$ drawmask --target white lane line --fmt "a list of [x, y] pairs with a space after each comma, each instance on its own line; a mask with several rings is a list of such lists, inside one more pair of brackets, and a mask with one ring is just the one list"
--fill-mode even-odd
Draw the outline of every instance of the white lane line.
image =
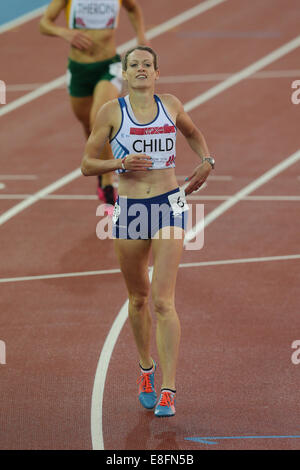
[[202, 104], [216, 96], [222, 92], [230, 88], [246, 78], [264, 68], [273, 62], [277, 60], [296, 49], [300, 46], [300, 35], [295, 38], [272, 52], [268, 54], [259, 60], [241, 70], [222, 82], [196, 97], [185, 104], [185, 109], [187, 112]]
[[[170, 76], [166, 76], [160, 77], [159, 82], [164, 84], [185, 83], [210, 82], [208, 81], [220, 81], [225, 80], [233, 76], [233, 73], [211, 73], [207, 74], [183, 75]], [[285, 78], [300, 77], [300, 70], [280, 70], [276, 71], [271, 71], [257, 72], [247, 78], [252, 79], [262, 79], [281, 78]], [[9, 90], [9, 88], [6, 89]]]
[[[285, 195], [281, 196], [246, 196], [241, 198], [240, 201], [248, 201], [257, 202], [262, 201], [260, 202], [267, 201], [275, 202], [282, 201], [300, 201], [300, 196], [294, 196]], [[221, 196], [223, 195], [217, 196], [212, 195], [210, 196], [188, 196], [188, 200], [222, 200], [228, 200], [233, 196]]]
[[[209, 178], [210, 181], [232, 181], [233, 177], [229, 175], [210, 175]], [[177, 180], [182, 181], [180, 180], [185, 180], [185, 179], [187, 175], [177, 175], [176, 173], [176, 176]]]
[[[46, 83], [26, 83], [22, 84], [7, 84], [6, 87], [6, 91], [8, 92], [27, 91], [31, 91], [36, 89], [44, 85]], [[65, 87], [60, 87], [63, 88]]]
[[8, 22], [0, 26], [0, 34], [1, 34], [9, 30], [17, 27], [40, 16], [43, 14], [47, 7], [47, 4], [46, 6], [40, 7], [15, 19]]
[[[214, 210], [205, 216], [204, 227], [206, 227], [217, 218], [240, 201], [243, 198], [247, 196], [254, 191], [266, 183], [293, 164], [300, 160], [300, 150], [299, 150], [278, 164], [273, 167], [262, 175], [249, 184], [226, 201], [220, 205]], [[185, 241], [189, 241], [192, 240], [202, 228], [203, 224], [201, 220], [201, 223], [195, 224], [197, 225], [190, 230], [186, 233]]]
[[[93, 391], [93, 402], [96, 401], [96, 405], [92, 406], [91, 419], [91, 428], [93, 449], [98, 450], [103, 450], [104, 446], [102, 424], [102, 407], [106, 374], [111, 355], [115, 344], [125, 322], [127, 317], [125, 313], [127, 310], [125, 306], [127, 302], [126, 301], [116, 318], [108, 334], [107, 341], [110, 347], [105, 349], [105, 354], [101, 354], [96, 373]], [[247, 67], [233, 76], [202, 94], [185, 104], [184, 109], [189, 112], [196, 107], [212, 98], [246, 78], [257, 71], [300, 46], [300, 35], [298, 37], [277, 49], [248, 67]], [[214, 211], [215, 212], [213, 220], [222, 214], [222, 210], [218, 212]], [[110, 335], [114, 336], [114, 342], [110, 342]], [[204, 220], [204, 228], [207, 217]], [[193, 239], [196, 234], [192, 234]], [[100, 373], [104, 370], [105, 374]], [[227, 204], [227, 200], [224, 204]]]
[[[293, 50], [300, 46], [300, 35], [298, 37], [282, 46], [266, 56], [240, 71], [228, 79], [213, 87], [204, 93], [186, 103], [184, 107], [185, 111], [190, 111], [200, 105], [243, 80], [253, 73], [257, 72], [259, 69], [263, 68], [287, 54]], [[12, 217], [39, 200], [39, 198], [33, 196], [30, 203], [26, 205], [26, 201], [24, 201], [0, 216], [0, 225], [1, 225]], [[78, 171], [77, 177], [74, 172], [72, 172], [64, 177], [65, 185], [82, 174], [78, 168], [77, 173]], [[5, 108], [10, 105], [6, 105]], [[3, 108], [0, 110], [0, 114]]]
[[28, 194], [1, 194], [0, 197], [0, 199], [5, 200], [11, 200], [20, 199], [22, 200], [27, 198], [31, 196]]
[[[296, 48], [300, 46], [300, 35], [298, 37], [258, 61], [240, 72], [231, 77], [202, 95], [191, 101], [185, 105], [186, 112], [193, 109], [200, 104], [208, 100], [252, 74]], [[103, 379], [100, 376], [100, 383], [95, 376], [95, 384], [97, 384], [97, 392], [100, 392], [100, 412], [98, 406], [92, 408], [94, 411], [94, 415], [92, 412], [92, 440], [96, 447], [97, 448], [103, 449], [102, 420], [102, 404], [105, 379], [106, 374], [105, 372]], [[105, 357], [101, 360], [107, 361], [107, 368], [115, 342], [103, 357], [102, 353], [100, 358]], [[97, 423], [97, 418], [100, 418], [101, 424], [100, 436], [97, 434], [99, 430], [99, 420]], [[5, 109], [9, 104], [0, 110], [5, 112], [0, 113], [1, 114], [6, 114]], [[102, 368], [102, 363], [99, 359], [98, 367]], [[109, 335], [113, 335], [112, 328], [109, 333]], [[93, 388], [93, 395], [96, 393]], [[122, 325], [119, 331], [121, 331], [123, 324]], [[22, 102], [21, 105], [26, 103]], [[31, 101], [33, 98], [28, 101]]]
[[100, 275], [104, 275], [120, 273], [120, 269], [111, 269], [94, 271], [78, 272], [69, 273], [51, 274], [40, 275], [30, 276], [26, 276], [10, 278], [0, 278], [0, 283], [20, 282], [29, 281], [41, 280], [54, 279], [68, 278], [75, 277], [80, 277]]
[[294, 255], [273, 256], [267, 257], [260, 257], [235, 259], [223, 260], [203, 262], [187, 263], [180, 264], [180, 268], [202, 267], [207, 266], [215, 266], [224, 265], [239, 264], [250, 263], [263, 262], [280, 261], [293, 260], [300, 259], [300, 254], [296, 254]]
[[[198, 97], [185, 104], [185, 110], [189, 111], [220, 93], [252, 75], [262, 68], [263, 68], [282, 57], [300, 46], [300, 35], [293, 40], [287, 43], [261, 59], [237, 73], [231, 76]], [[63, 86], [66, 82], [66, 75], [63, 75], [35, 90], [0, 108], [0, 116], [4, 115], [37, 98], [59, 87]], [[148, 31], [147, 36], [150, 39], [159, 35], [166, 31], [166, 25], [171, 23], [177, 25], [196, 15], [179, 15], [171, 20], [166, 22], [159, 26]], [[205, 2], [187, 12], [194, 11], [197, 7], [200, 12], [205, 11], [213, 6], [227, 0], [208, 1], [204, 10]], [[135, 44], [135, 40], [131, 40], [121, 46], [116, 50], [121, 54], [127, 49]]]
[[[187, 263], [183, 263], [179, 265], [179, 268], [185, 268], [198, 267], [213, 266], [237, 264], [253, 263], [258, 262], [283, 261], [288, 260], [293, 260], [300, 259], [300, 254], [296, 254], [292, 255], [272, 256], [266, 257], [262, 257], [246, 258], [222, 260], [210, 261]], [[0, 283], [7, 283], [31, 281], [54, 279], [59, 279], [79, 277], [94, 276], [106, 275], [115, 274], [120, 274], [121, 270], [118, 268], [114, 269], [111, 269], [95, 271], [91, 271], [67, 273], [51, 274], [45, 275], [27, 276], [8, 278], [0, 278]], [[150, 271], [153, 267], [149, 267]]]
[[[271, 196], [264, 195], [262, 196], [246, 196], [241, 198], [240, 201], [245, 201], [260, 202], [269, 201], [273, 202], [282, 201], [289, 201], [294, 202], [300, 201], [300, 196], [281, 195], [279, 196], [269, 195]], [[61, 201], [80, 200], [84, 201], [99, 200], [96, 195], [70, 195], [58, 194], [60, 195], [51, 194], [40, 198], [40, 200], [54, 201], [58, 200]], [[197, 201], [218, 201], [229, 200], [233, 195], [202, 195], [204, 196], [189, 195], [186, 200]], [[0, 194], [0, 200], [23, 200], [28, 198], [32, 195], [28, 194]], [[100, 200], [98, 204], [103, 204]]]
[[[104, 394], [104, 390], [107, 371], [112, 353], [120, 333], [128, 317], [128, 298], [121, 308], [106, 338], [99, 360], [95, 376], [92, 398], [91, 417], [91, 430], [93, 450], [104, 450], [104, 444], [102, 424], [102, 410]], [[243, 190], [239, 191], [231, 200], [222, 204], [216, 209], [207, 215], [204, 219], [204, 228], [219, 217], [226, 211], [240, 200], [240, 195], [245, 194], [268, 181], [300, 158], [300, 150], [266, 173], [261, 177], [254, 181]], [[196, 230], [201, 231], [203, 224], [197, 225], [187, 233], [190, 240], [196, 236]], [[186, 236], [185, 240], [189, 239]]]
[[66, 175], [58, 180], [32, 195], [5, 212], [0, 216], [0, 225], [2, 225], [13, 217], [15, 216], [44, 197], [50, 193], [55, 191], [64, 186], [73, 180], [79, 177], [81, 174], [80, 168], [79, 168]]
[[[118, 315], [109, 333], [105, 344], [110, 346], [105, 348], [105, 354], [101, 354], [96, 373], [93, 391], [93, 403], [96, 399], [96, 403], [92, 407], [92, 414], [91, 421], [93, 448], [100, 449], [104, 449], [102, 429], [102, 405], [106, 373], [112, 351], [117, 337], [122, 328], [127, 316], [124, 317], [124, 312], [127, 312], [127, 308], [123, 306], [121, 309], [122, 315]], [[300, 45], [300, 36], [281, 47], [240, 72], [231, 77], [223, 82], [185, 105], [186, 111], [191, 110], [242, 80], [259, 69], [264, 67], [274, 61], [293, 50]], [[21, 211], [23, 207], [19, 210], [11, 211], [11, 217], [6, 218], [5, 221]], [[113, 342], [109, 341], [111, 337], [115, 338]], [[216, 214], [213, 220], [222, 213], [221, 211], [218, 215]], [[106, 371], [102, 376], [101, 371]], [[64, 178], [68, 181], [68, 175]], [[2, 218], [8, 213], [4, 213], [2, 217]]]
[[[147, 39], [152, 39], [179, 25], [189, 20], [228, 0], [207, 0], [188, 10], [187, 10], [171, 19], [153, 28], [146, 32]], [[8, 113], [59, 87], [63, 86], [66, 82], [66, 74], [63, 75], [52, 81], [45, 84], [39, 88], [8, 104], [0, 108], [0, 116]], [[131, 39], [116, 49], [120, 55], [121, 54], [131, 47], [136, 45], [136, 39]]]
[[45, 84], [39, 88], [23, 96], [0, 108], [0, 116], [6, 115], [8, 113], [48, 93], [66, 84], [66, 75], [57, 78]]
[[152, 39], [158, 35], [163, 33], [185, 22], [190, 20], [214, 7], [219, 5], [227, 0], [207, 0], [209, 1], [204, 1], [193, 7], [187, 10], [173, 18], [158, 26], [153, 28], [146, 33], [147, 39]]
[[[96, 450], [104, 450], [104, 444], [102, 422], [102, 411], [106, 376], [112, 353], [121, 331], [128, 317], [128, 298], [119, 311], [107, 336], [103, 347], [100, 356], [96, 371], [94, 382], [92, 397], [91, 416], [91, 433], [93, 449]], [[279, 173], [278, 167], [280, 167], [281, 171], [287, 167], [287, 161], [289, 165], [295, 162], [300, 156], [300, 151], [297, 152], [275, 167], [274, 172], [272, 169], [260, 178], [258, 180], [270, 181], [268, 180]], [[223, 214], [228, 208], [223, 203], [215, 210], [204, 218], [204, 227]], [[254, 187], [256, 186], [256, 180], [245, 188]], [[193, 234], [192, 238], [196, 235], [195, 230], [192, 229]], [[189, 263], [190, 267], [195, 263]], [[263, 177], [268, 173], [268, 177]], [[242, 193], [243, 190], [238, 193], [236, 194]], [[209, 217], [211, 213], [213, 216]], [[238, 197], [236, 201], [238, 203]]]
[[[78, 169], [66, 175], [56, 182], [40, 191], [26, 200], [18, 204], [4, 213], [0, 217], [0, 225], [2, 225], [9, 220], [39, 200], [46, 195], [56, 190], [57, 184], [61, 187], [82, 175], [79, 167]], [[147, 32], [147, 38], [150, 39], [156, 37], [170, 29], [216, 6], [228, 0], [208, 0], [184, 12], [154, 28], [153, 28]], [[64, 75], [46, 84], [40, 88], [24, 96], [5, 106], [0, 109], [0, 116], [5, 114], [53, 90], [65, 82], [65, 75]], [[117, 49], [120, 54], [137, 43], [135, 39], [127, 42], [122, 45]]]
[[[157, 85], [161, 84], [188, 83], [206, 82], [215, 81], [221, 81], [226, 79], [235, 74], [231, 73], [211, 73], [209, 74], [181, 75], [171, 76], [166, 76], [160, 77], [159, 83]], [[300, 69], [298, 70], [283, 70], [269, 71], [259, 72], [252, 75], [248, 78], [252, 80], [253, 79], [287, 78], [300, 77]], [[44, 85], [44, 83], [20, 83], [18, 84], [7, 84], [6, 91], [12, 92], [25, 91], [31, 91], [36, 89]], [[57, 88], [65, 89], [65, 83]]]
[[[127, 319], [128, 313], [128, 308], [129, 300], [127, 299], [123, 305], [115, 319], [102, 347], [95, 375], [91, 405], [91, 433], [93, 450], [104, 450], [102, 422], [102, 411], [104, 392], [105, 381], [109, 364], [108, 357], [110, 358], [121, 331]], [[149, 268], [149, 278], [151, 283], [152, 279], [153, 269]]]
[[[300, 35], [298, 37], [282, 46], [266, 56], [238, 72], [233, 76], [208, 90], [192, 100], [186, 103], [184, 107], [185, 111], [190, 111], [200, 105], [238, 83], [257, 71], [282, 57], [290, 52], [300, 46]], [[39, 200], [39, 197], [35, 197], [33, 196], [27, 205], [25, 200], [0, 216], [0, 226], [12, 217]], [[63, 178], [66, 184], [81, 175], [80, 169], [78, 169], [65, 176]], [[77, 177], [75, 174], [76, 171], [78, 172]], [[204, 6], [204, 3], [199, 5]], [[10, 105], [6, 105], [5, 108]], [[1, 114], [1, 108], [0, 110], [0, 116]]]
[[38, 177], [35, 175], [0, 175], [0, 180], [36, 180]]
[[[55, 194], [51, 194], [40, 198], [40, 200], [60, 200], [62, 201], [67, 200], [65, 201], [74, 200], [99, 200], [99, 204], [100, 202], [99, 198], [95, 195], [81, 195]], [[29, 194], [2, 194], [1, 196], [0, 194], [0, 199], [26, 199], [32, 196]]]

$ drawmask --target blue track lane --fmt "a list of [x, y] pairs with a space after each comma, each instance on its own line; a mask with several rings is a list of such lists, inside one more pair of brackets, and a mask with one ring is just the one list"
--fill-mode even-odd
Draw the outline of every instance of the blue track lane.
[[15, 19], [19, 18], [19, 17], [36, 9], [44, 6], [49, 4], [50, 0], [1, 0], [0, 21], [0, 26]]

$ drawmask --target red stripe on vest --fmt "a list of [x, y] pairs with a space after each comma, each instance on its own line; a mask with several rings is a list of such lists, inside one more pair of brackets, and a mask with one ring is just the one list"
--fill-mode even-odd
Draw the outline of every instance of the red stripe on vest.
[[175, 127], [166, 125], [165, 126], [159, 127], [138, 128], [130, 128], [130, 134], [133, 135], [147, 135], [160, 134], [164, 134], [175, 133]]

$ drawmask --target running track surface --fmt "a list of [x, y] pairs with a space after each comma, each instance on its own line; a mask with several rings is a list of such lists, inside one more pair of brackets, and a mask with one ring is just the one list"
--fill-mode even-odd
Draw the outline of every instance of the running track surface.
[[[137, 356], [129, 326], [125, 323], [107, 360], [103, 402], [95, 405], [101, 407], [104, 449], [299, 449], [299, 365], [292, 362], [292, 343], [299, 339], [299, 239], [300, 227], [299, 208], [300, 162], [296, 157], [292, 163], [227, 210], [221, 212], [205, 229], [205, 242], [202, 250], [185, 250], [178, 275], [176, 304], [183, 328], [177, 380], [177, 415], [169, 420], [159, 420], [139, 406], [137, 399]], [[91, 434], [91, 404], [97, 367], [102, 348], [115, 318], [126, 301], [126, 290], [110, 240], [99, 240], [96, 235], [98, 200], [94, 199], [96, 179], [79, 177], [7, 220], [1, 227], [1, 303], [0, 338], [6, 345], [6, 364], [0, 364], [1, 382], [1, 449], [86, 449], [97, 448], [99, 437]], [[271, 74], [269, 79], [250, 76], [191, 110], [190, 115], [203, 132], [217, 163], [206, 188], [188, 200], [195, 218], [195, 204], [205, 204], [205, 216], [212, 212], [232, 196], [299, 150], [299, 106], [291, 104], [292, 81], [297, 79], [300, 49], [296, 48], [260, 70]], [[240, 0], [228, 0], [152, 39], [151, 44], [159, 53], [162, 79], [157, 88], [158, 93], [173, 93], [185, 104], [221, 82], [219, 74], [235, 74], [298, 36], [300, 13], [297, 0], [290, 0], [288, 10], [284, 0], [253, 0], [240, 6]], [[2, 215], [21, 201], [79, 167], [84, 144], [83, 132], [71, 112], [65, 87], [60, 87], [1, 117], [1, 147], [0, 205]], [[36, 19], [0, 35], [1, 63], [6, 65], [0, 78], [7, 83], [7, 104], [28, 93], [28, 89], [48, 82], [64, 74], [68, 46], [59, 40], [40, 36]], [[157, 2], [159, 9], [145, 0], [141, 0], [148, 30], [198, 4], [196, 0]], [[179, 136], [177, 151], [177, 169], [180, 184], [192, 171], [198, 160]], [[132, 35], [126, 15], [122, 13], [117, 44], [130, 40]], [[103, 270], [103, 274], [57, 277], [61, 273], [83, 273]], [[216, 437], [215, 443], [186, 440], [197, 437]], [[159, 388], [162, 373], [158, 368], [157, 383]], [[51, 278], [42, 279], [34, 277], [51, 274]], [[201, 81], [203, 74], [215, 74]], [[22, 281], [13, 278], [33, 276]], [[154, 342], [153, 355], [158, 360]]]

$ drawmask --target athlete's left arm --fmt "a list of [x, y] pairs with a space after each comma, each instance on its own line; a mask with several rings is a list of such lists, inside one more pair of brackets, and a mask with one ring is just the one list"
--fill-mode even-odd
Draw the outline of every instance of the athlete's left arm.
[[205, 161], [203, 163], [203, 159], [210, 156], [209, 150], [205, 139], [201, 131], [199, 130], [185, 110], [181, 102], [174, 95], [164, 95], [165, 99], [164, 100], [168, 108], [176, 118], [176, 125], [186, 139], [189, 145], [192, 149], [201, 159], [201, 163], [195, 169], [192, 175], [186, 179], [190, 182], [185, 191], [187, 195], [199, 188], [204, 183], [212, 168], [209, 162]]
[[138, 4], [136, 0], [122, 0], [122, 4], [127, 11], [130, 21], [136, 33], [138, 45], [147, 45], [148, 43], [145, 34], [145, 30], [143, 13], [141, 8], [139, 4]]

